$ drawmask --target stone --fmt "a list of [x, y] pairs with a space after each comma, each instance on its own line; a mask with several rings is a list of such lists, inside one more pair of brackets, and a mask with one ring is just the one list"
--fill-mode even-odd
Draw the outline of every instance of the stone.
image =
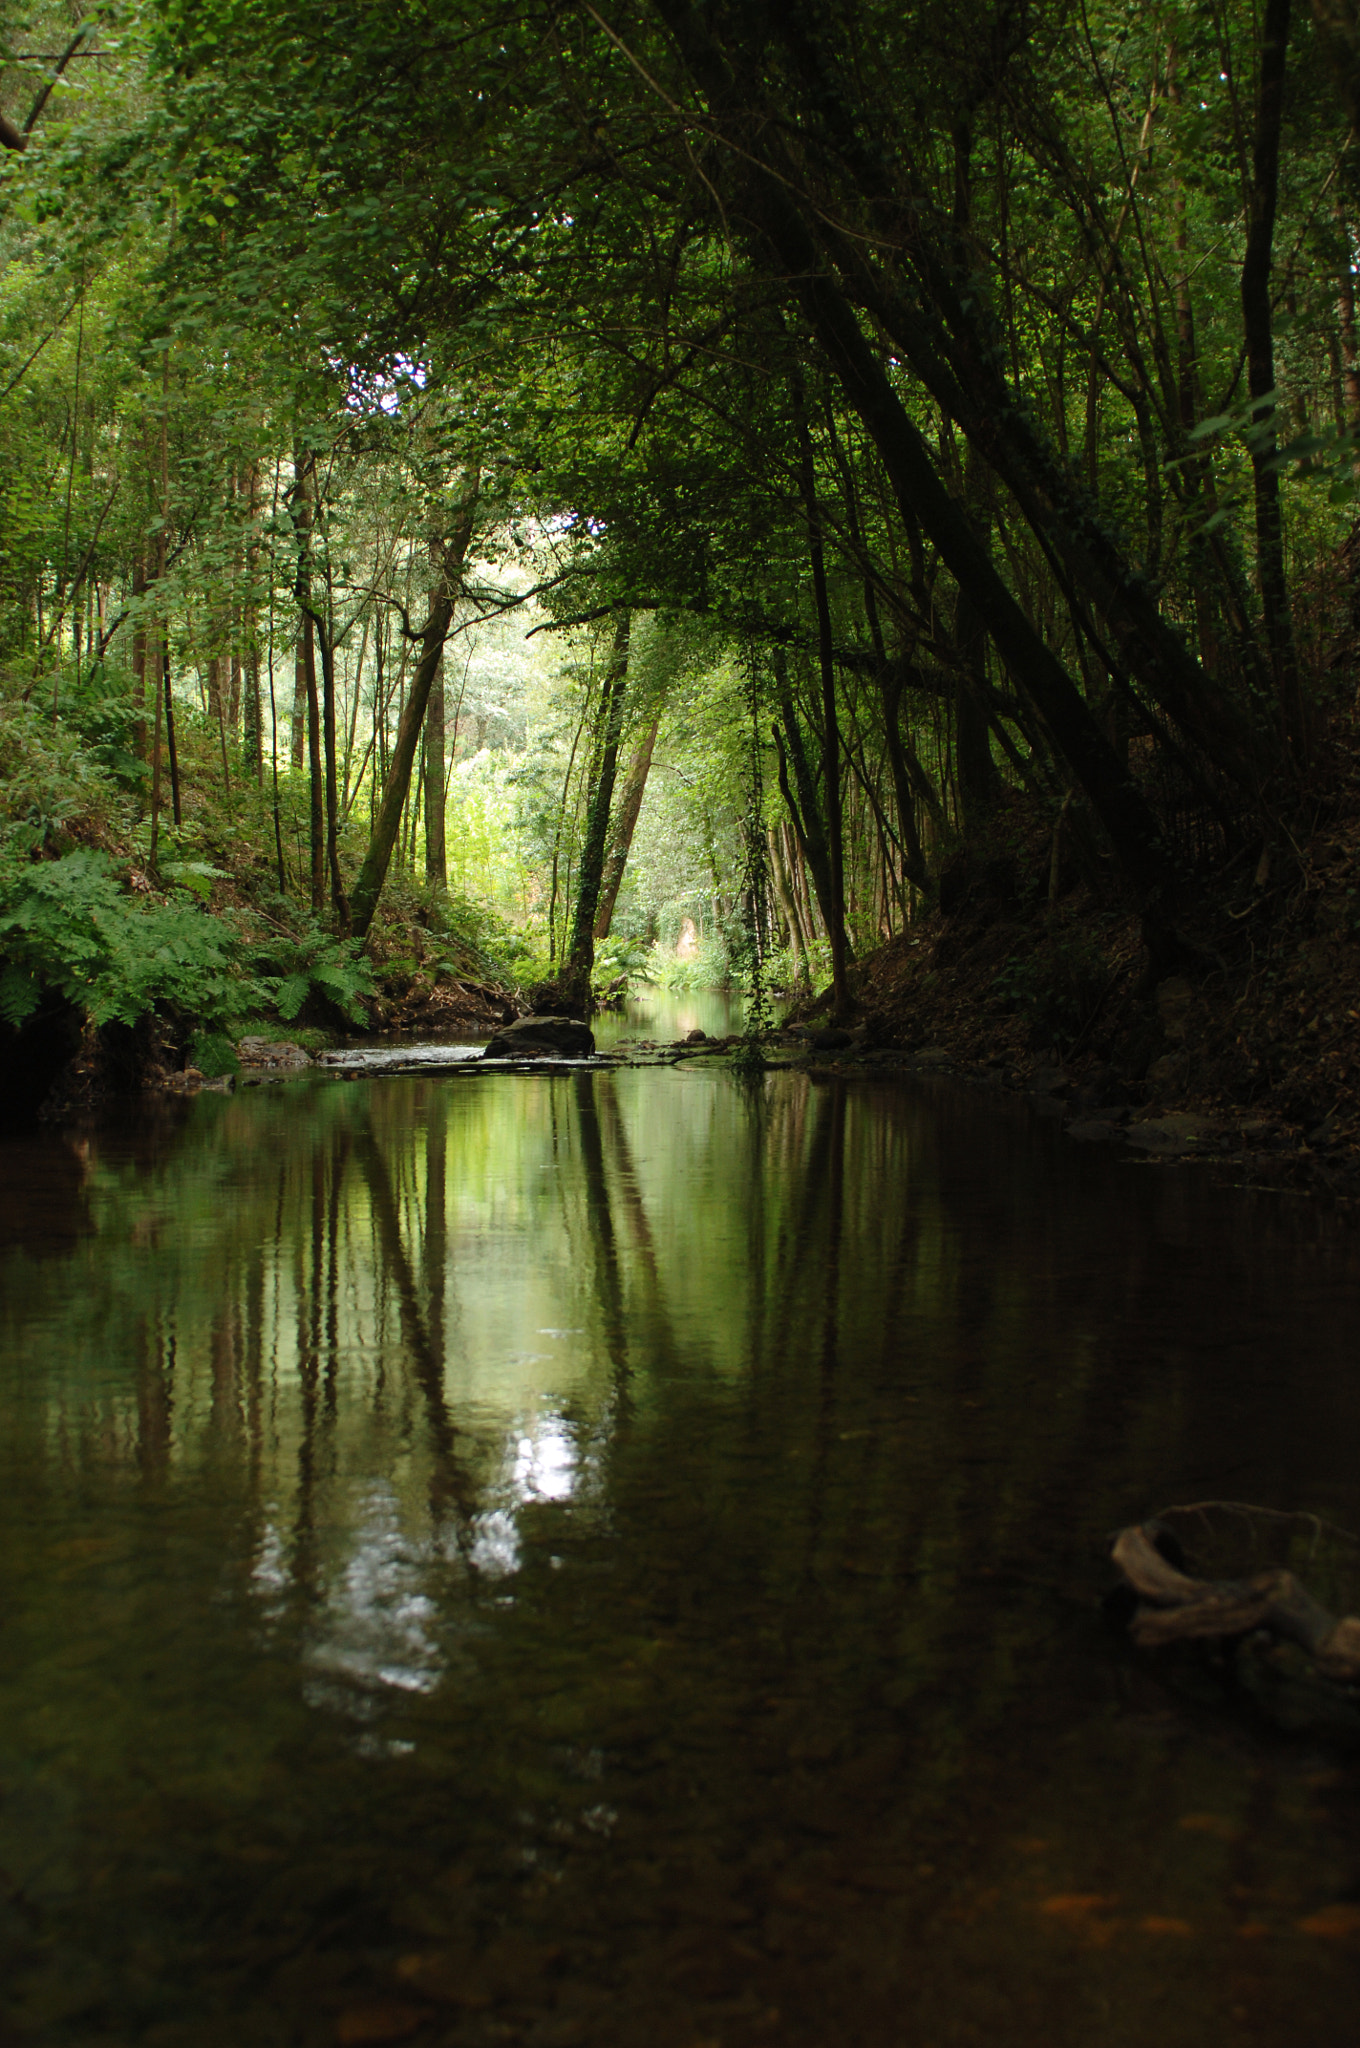
[[261, 1036], [246, 1036], [237, 1043], [236, 1052], [242, 1064], [250, 1067], [280, 1069], [299, 1069], [313, 1064], [309, 1055], [297, 1044], [286, 1041], [273, 1041]]
[[596, 1043], [589, 1026], [575, 1019], [552, 1015], [531, 1015], [519, 1019], [496, 1034], [484, 1048], [483, 1059], [544, 1056], [577, 1057], [593, 1055]]
[[703, 1029], [695, 1028], [686, 1033], [682, 1043], [693, 1045], [708, 1043], [708, 1035]]
[[1126, 1142], [1138, 1149], [1157, 1156], [1179, 1156], [1204, 1150], [1219, 1134], [1219, 1126], [1211, 1120], [1188, 1114], [1175, 1114], [1157, 1118], [1147, 1119], [1127, 1126], [1124, 1133]]

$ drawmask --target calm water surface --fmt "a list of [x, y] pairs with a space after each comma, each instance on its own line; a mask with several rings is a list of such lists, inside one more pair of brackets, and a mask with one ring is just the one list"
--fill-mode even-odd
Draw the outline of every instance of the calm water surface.
[[127, 1127], [0, 1148], [0, 2042], [217, 2048], [380, 2041], [656, 2048], [1233, 2043], [1328, 2048], [1352, 2039], [1360, 1968], [1360, 1766], [1340, 1737], [1279, 1729], [1208, 1677], [1140, 1663], [1099, 1619], [1105, 1533], [1167, 1502], [1226, 1496], [1360, 1524], [1360, 1261], [1353, 1236], [1315, 1211], [1080, 1152], [1051, 1126], [950, 1084], [836, 1084], [677, 1070], [298, 1083], [144, 1111]]

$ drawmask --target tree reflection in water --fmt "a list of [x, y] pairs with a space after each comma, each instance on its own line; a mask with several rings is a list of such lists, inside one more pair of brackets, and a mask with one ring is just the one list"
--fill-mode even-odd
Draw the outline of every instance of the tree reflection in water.
[[1095, 1615], [1103, 1534], [1168, 1499], [1230, 1493], [1360, 1526], [1353, 1340], [1360, 1281], [1352, 1236], [1324, 1215], [1078, 1154], [1051, 1128], [962, 1093], [689, 1071], [304, 1083], [196, 1104], [130, 1132], [0, 1154], [33, 1185], [41, 1230], [0, 1253], [0, 1515], [9, 1570], [0, 1705], [2, 2024], [44, 2042], [541, 2041], [1125, 2041], [1200, 2041], [1248, 1995], [1260, 2039], [1332, 2044], [1349, 2009], [1357, 1778], [1352, 1761], [1284, 1740], [1204, 1675], [1165, 1682], [1103, 1634]]

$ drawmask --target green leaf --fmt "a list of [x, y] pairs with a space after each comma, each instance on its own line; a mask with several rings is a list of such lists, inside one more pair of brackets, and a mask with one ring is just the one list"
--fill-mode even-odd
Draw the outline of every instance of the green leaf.
[[10, 963], [0, 973], [0, 1019], [16, 1029], [39, 1007], [40, 989], [32, 974]]

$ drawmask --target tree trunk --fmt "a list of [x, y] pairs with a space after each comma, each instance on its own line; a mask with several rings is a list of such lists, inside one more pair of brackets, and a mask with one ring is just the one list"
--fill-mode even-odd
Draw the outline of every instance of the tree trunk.
[[431, 543], [431, 553], [438, 566], [427, 622], [421, 634], [421, 654], [405, 701], [382, 798], [375, 817], [369, 847], [350, 902], [351, 932], [361, 940], [367, 936], [390, 864], [433, 683], [441, 661], [475, 521], [478, 475], [474, 470], [466, 496], [453, 521], [447, 539]]
[[590, 977], [594, 961], [594, 929], [604, 869], [605, 847], [614, 790], [628, 676], [631, 615], [626, 609], [618, 614], [608, 665], [602, 687], [599, 717], [600, 748], [599, 769], [590, 793], [578, 873], [576, 905], [571, 936], [561, 979], [562, 994], [588, 1009]]
[[608, 935], [646, 787], [661, 719], [659, 711], [633, 751], [626, 773], [613, 835], [603, 870], [593, 932], [595, 942], [603, 941]]
[[[829, 940], [834, 917], [832, 876], [821, 808], [792, 698], [783, 673], [782, 655], [777, 652], [776, 663], [780, 686], [780, 722], [772, 729], [777, 751], [779, 784], [813, 886], [823, 925]], [[796, 798], [790, 785], [788, 767], [791, 761], [798, 793]], [[853, 954], [846, 934], [847, 953]]]
[[320, 915], [324, 901], [325, 834], [320, 718], [316, 672], [314, 622], [309, 612], [303, 622], [302, 653], [306, 724], [309, 801], [309, 864], [310, 906], [314, 915]]
[[[1192, 256], [1189, 243], [1185, 186], [1178, 170], [1173, 170], [1173, 243], [1176, 259], [1173, 283], [1176, 325], [1176, 389], [1178, 421], [1183, 442], [1180, 451], [1183, 473], [1197, 500], [1187, 539], [1201, 664], [1210, 672], [1216, 671], [1219, 655], [1219, 629], [1214, 598], [1215, 564], [1200, 527], [1215, 512], [1212, 462], [1207, 449], [1196, 453], [1189, 438], [1200, 417], [1200, 386], [1197, 337], [1190, 281]], [[1168, 57], [1168, 97], [1178, 106], [1182, 98], [1177, 77], [1178, 52], [1173, 44]]]
[[[714, 113], [739, 123], [748, 189], [742, 196], [773, 248], [780, 277], [792, 280], [810, 323], [881, 452], [903, 505], [911, 506], [910, 480], [901, 457], [890, 459], [862, 400], [881, 412], [880, 399], [866, 391], [855, 360], [868, 355], [893, 406], [902, 411], [850, 308], [852, 298], [878, 323], [948, 417], [956, 421], [1012, 492], [1027, 520], [1112, 628], [1123, 662], [1161, 706], [1205, 744], [1225, 769], [1254, 790], [1257, 779], [1254, 743], [1237, 709], [1219, 690], [1160, 611], [1157, 592], [1120, 546], [1071, 467], [1048, 445], [1030, 410], [1010, 390], [979, 300], [981, 280], [959, 280], [956, 249], [933, 246], [919, 216], [911, 237], [912, 259], [936, 303], [928, 312], [894, 284], [883, 261], [871, 261], [871, 244], [835, 228], [835, 209], [817, 212], [815, 231], [796, 197], [806, 183], [800, 167], [780, 146], [778, 124], [766, 121], [753, 144], [749, 105], [726, 60], [690, 0], [654, 0]], [[883, 202], [885, 220], [896, 217], [901, 205], [837, 94], [835, 66], [825, 63], [801, 24], [794, 30], [787, 13], [771, 10], [771, 25], [793, 70], [842, 144], [842, 161], [853, 161], [863, 200]], [[1136, 818], [1116, 785], [1091, 799], [1131, 876], [1137, 868], [1147, 889], [1164, 865], [1156, 849], [1142, 846], [1152, 814]], [[973, 597], [1006, 665], [1019, 674], [1010, 633], [1004, 646], [977, 589]], [[909, 518], [925, 527], [953, 568], [927, 506], [931, 492]], [[1084, 745], [1080, 776], [1107, 779]], [[1061, 669], [1045, 648], [1034, 660], [1039, 669]], [[824, 245], [842, 283], [838, 285], [821, 260]], [[763, 146], [766, 163], [750, 154]]]
[[1266, 0], [1262, 27], [1247, 240], [1240, 285], [1249, 388], [1254, 418], [1249, 440], [1254, 482], [1258, 577], [1267, 639], [1285, 734], [1298, 763], [1306, 759], [1307, 735], [1287, 583], [1277, 443], [1272, 311], [1270, 289], [1291, 0]]
[[445, 818], [445, 774], [446, 770], [444, 665], [442, 655], [433, 681], [425, 721], [425, 870], [427, 881], [442, 893], [448, 887]]
[[900, 720], [900, 706], [904, 683], [901, 667], [884, 663], [880, 670], [880, 690], [886, 743], [898, 815], [899, 833], [904, 851], [904, 865], [908, 880], [923, 895], [930, 889], [929, 871], [916, 815], [916, 799], [919, 795], [938, 823], [938, 801], [908, 736], [904, 736]]
[[318, 615], [314, 620], [322, 658], [322, 721], [325, 761], [325, 835], [326, 867], [335, 914], [342, 931], [348, 927], [348, 909], [338, 860], [338, 807], [335, 654], [329, 614], [323, 619]]
[[809, 964], [809, 976], [815, 948], [819, 942], [814, 895], [810, 886], [808, 872], [800, 843], [792, 820], [787, 817], [780, 823], [788, 868], [793, 887], [794, 900], [801, 919], [805, 953]]
[[796, 374], [790, 379], [794, 419], [799, 449], [799, 485], [804, 507], [817, 629], [821, 703], [821, 761], [828, 895], [823, 907], [831, 945], [834, 1017], [842, 1021], [848, 1014], [850, 1001], [846, 973], [847, 945], [844, 876], [844, 847], [840, 779], [840, 747], [832, 633], [821, 512], [817, 497], [814, 459], [800, 379]]
[[958, 584], [969, 592], [971, 602], [1016, 682], [1029, 695], [1087, 795], [1129, 879], [1144, 896], [1152, 896], [1169, 881], [1169, 869], [1156, 818], [1063, 667], [1031, 625], [977, 539], [960, 507], [948, 496], [922, 436], [907, 415], [879, 359], [864, 338], [851, 307], [820, 266], [810, 236], [781, 187], [770, 187], [767, 209], [772, 242], [794, 276], [804, 312], [882, 458], [905, 520], [922, 524]]
[[310, 907], [314, 915], [320, 916], [324, 901], [325, 821], [321, 751], [321, 718], [316, 676], [315, 619], [311, 599], [311, 542], [313, 518], [313, 458], [310, 451], [299, 450], [295, 458], [295, 478], [292, 499], [292, 514], [297, 546], [297, 560], [294, 593], [301, 615], [302, 628], [299, 645], [300, 682], [305, 710], [309, 788]]
[[[949, 496], [923, 437], [905, 411], [878, 353], [868, 344], [849, 300], [822, 261], [817, 241], [793, 195], [799, 186], [755, 161], [750, 169], [748, 200], [782, 278], [790, 280], [805, 318], [854, 410], [877, 448], [909, 532], [919, 525], [929, 534], [956, 583], [965, 589], [1013, 678], [1027, 692], [1090, 800], [1124, 871], [1145, 902], [1156, 896], [1172, 878], [1157, 819], [1067, 673], [1030, 623], [981, 546], [960, 507]], [[1100, 602], [1107, 616], [1133, 625], [1130, 666], [1148, 665], [1158, 676], [1169, 661], [1167, 684], [1203, 677], [1186, 648], [1161, 620], [1151, 595], [1120, 556], [1118, 577], [1101, 577]], [[718, 113], [741, 113], [728, 65], [687, 0], [656, 0], [688, 67]], [[1035, 506], [1035, 488], [1021, 465], [1010, 463], [1025, 504]], [[975, 407], [964, 406], [966, 431], [981, 430]], [[1017, 413], [998, 370], [1008, 422]], [[910, 333], [901, 346], [912, 356], [921, 337]], [[1083, 580], [1090, 582], [1100, 564], [1083, 561]], [[955, 380], [949, 379], [951, 414], [959, 402]], [[1072, 537], [1060, 522], [1054, 536], [1065, 543]], [[885, 309], [901, 321], [904, 310], [895, 302]], [[858, 254], [853, 259], [857, 280], [864, 267]], [[1000, 468], [984, 440], [982, 452]]]
[[[137, 713], [134, 726], [134, 749], [139, 759], [146, 761], [148, 741], [146, 714], [147, 633], [144, 618], [138, 613], [138, 621], [133, 630], [132, 653], [132, 669], [134, 680], [134, 702]], [[145, 596], [147, 585], [144, 557], [139, 553], [134, 563], [132, 574], [132, 596], [134, 601]]]
[[1340, 364], [1343, 399], [1341, 425], [1350, 430], [1360, 429], [1360, 352], [1357, 347], [1356, 294], [1352, 231], [1339, 202], [1337, 216], [1344, 247], [1344, 259], [1338, 286], [1337, 311], [1338, 315]]
[[789, 933], [789, 945], [794, 959], [794, 979], [796, 984], [810, 986], [811, 980], [810, 968], [805, 949], [797, 907], [785, 868], [779, 831], [772, 827], [767, 830], [771, 877], [776, 897]]
[[290, 767], [296, 771], [303, 766], [306, 728], [306, 707], [307, 703], [306, 666], [303, 644], [303, 632], [299, 630], [295, 648], [293, 696], [290, 715], [289, 750]]
[[167, 621], [161, 622], [161, 663], [168, 762], [170, 772], [173, 822], [178, 829], [182, 823], [182, 812], [176, 729], [172, 688], [171, 663]]
[[[258, 563], [258, 547], [253, 538], [245, 552], [244, 563], [247, 594], [241, 608], [241, 624], [244, 655], [243, 734], [247, 773], [258, 784], [263, 784], [263, 708], [260, 675], [260, 641], [258, 608], [255, 593], [255, 579]], [[258, 464], [252, 464], [247, 472], [246, 487], [248, 521], [253, 534], [260, 503]]]

